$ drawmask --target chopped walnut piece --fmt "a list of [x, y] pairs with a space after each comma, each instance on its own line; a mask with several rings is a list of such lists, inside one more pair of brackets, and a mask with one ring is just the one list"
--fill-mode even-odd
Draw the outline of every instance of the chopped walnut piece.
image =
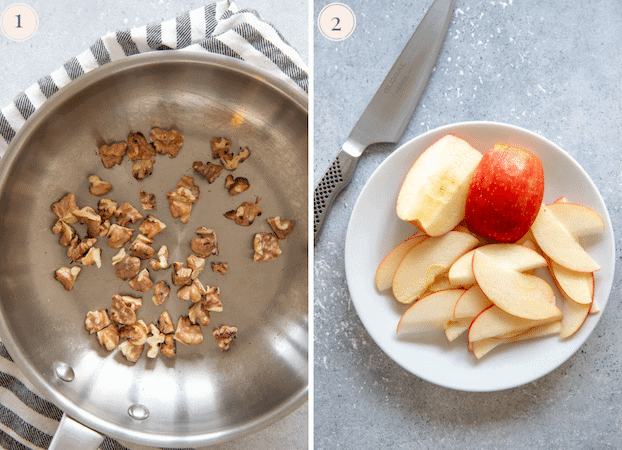
[[214, 138], [210, 140], [212, 150], [213, 158], [216, 159], [229, 152], [231, 146], [231, 142], [224, 138]]
[[153, 238], [157, 234], [166, 228], [166, 225], [161, 221], [152, 215], [150, 213], [141, 223], [139, 226], [139, 231], [149, 238]]
[[258, 199], [256, 203], [244, 202], [235, 210], [230, 211], [224, 214], [226, 218], [233, 220], [239, 225], [244, 226], [250, 226], [254, 221], [256, 217], [262, 214], [261, 208], [257, 205]]
[[103, 198], [98, 201], [97, 210], [97, 214], [101, 217], [102, 221], [109, 219], [114, 215], [118, 206], [118, 203], [110, 199], [106, 198]]
[[105, 168], [110, 168], [116, 164], [121, 164], [123, 156], [126, 154], [127, 148], [127, 142], [122, 142], [120, 143], [115, 143], [109, 146], [107, 145], [102, 145], [99, 149], [101, 159], [103, 164]]
[[174, 339], [186, 345], [199, 344], [203, 342], [203, 337], [200, 326], [195, 324], [192, 324], [189, 318], [181, 316], [178, 320], [177, 327], [174, 335]]
[[138, 311], [142, 305], [142, 299], [139, 297], [134, 297], [127, 295], [123, 295], [122, 294], [121, 299], [124, 303], [124, 304], [128, 306], [135, 311]]
[[89, 187], [89, 191], [92, 195], [96, 196], [100, 196], [104, 195], [112, 190], [112, 184], [102, 181], [97, 175], [91, 175], [87, 180], [91, 183]]
[[100, 331], [111, 323], [106, 310], [102, 310], [98, 311], [88, 311], [85, 321], [85, 326], [87, 330], [91, 334], [96, 333]]
[[204, 164], [200, 161], [195, 161], [192, 166], [195, 171], [207, 179], [210, 184], [214, 182], [215, 180], [221, 173], [224, 168], [220, 165], [214, 164], [210, 162]]
[[245, 160], [250, 156], [250, 152], [248, 148], [244, 148], [244, 149], [234, 156], [233, 154], [229, 153], [222, 154], [220, 158], [223, 165], [225, 169], [232, 171], [237, 169], [238, 165]]
[[94, 237], [100, 235], [101, 216], [98, 215], [93, 208], [89, 206], [84, 207], [73, 211], [74, 216], [77, 218], [79, 223], [87, 225], [87, 233], [88, 237]]
[[198, 324], [202, 326], [208, 326], [211, 319], [209, 310], [208, 310], [205, 302], [202, 301], [197, 303], [190, 307], [188, 312], [188, 316], [192, 324]]
[[123, 280], [128, 280], [137, 276], [140, 270], [140, 259], [136, 257], [126, 254], [125, 249], [122, 247], [118, 254], [113, 257], [113, 265], [115, 269], [115, 273], [117, 277]]
[[255, 262], [261, 262], [274, 259], [282, 253], [279, 245], [277, 236], [274, 234], [261, 232], [263, 233], [257, 233], [254, 238], [254, 248], [255, 252], [253, 258]]
[[156, 154], [154, 147], [150, 144], [147, 141], [143, 134], [139, 132], [135, 133], [130, 133], [128, 137], [128, 147], [127, 154], [128, 158], [135, 162], [139, 160], [147, 160], [151, 158], [151, 156]]
[[122, 339], [126, 339], [134, 345], [144, 345], [147, 341], [149, 331], [147, 326], [143, 320], [137, 320], [135, 323], [126, 325], [122, 327], [119, 331], [119, 337]]
[[293, 223], [288, 220], [283, 220], [278, 216], [267, 220], [276, 235], [280, 239], [284, 239], [292, 232], [293, 228]]
[[83, 265], [90, 266], [95, 265], [99, 268], [101, 268], [101, 249], [96, 247], [91, 247], [83, 257], [82, 257], [80, 261]]
[[186, 259], [187, 267], [191, 269], [192, 273], [191, 277], [194, 281], [203, 270], [204, 270], [206, 262], [204, 258], [195, 255], [191, 255]]
[[160, 314], [157, 325], [159, 330], [164, 334], [168, 334], [173, 333], [175, 329], [172, 323], [169, 313], [166, 311], [164, 311]]
[[225, 182], [225, 186], [228, 190], [230, 195], [232, 196], [245, 191], [250, 188], [250, 183], [246, 178], [242, 177], [238, 177], [234, 179], [232, 175], [227, 175]]
[[183, 263], [179, 262], [172, 262], [173, 269], [172, 274], [172, 281], [175, 286], [180, 286], [187, 285], [191, 284], [192, 280], [191, 275], [192, 277], [192, 269], [183, 267]]
[[227, 326], [222, 326], [220, 329], [212, 331], [220, 349], [224, 351], [228, 349], [231, 342], [236, 337], [237, 331], [236, 327]]
[[136, 313], [134, 308], [135, 306], [133, 303], [125, 301], [122, 296], [118, 295], [114, 295], [112, 299], [112, 304], [110, 312], [110, 318], [116, 323], [123, 325], [130, 325], [136, 322]]
[[155, 160], [152, 156], [148, 159], [142, 159], [135, 162], [132, 167], [132, 174], [134, 178], [138, 180], [142, 180], [148, 176], [152, 174], [153, 168], [153, 164]]
[[145, 210], [152, 210], [154, 209], [156, 200], [155, 199], [155, 195], [153, 194], [148, 193], [142, 190], [139, 190], [139, 196], [141, 204], [142, 209]]
[[212, 263], [212, 271], [215, 272], [219, 272], [223, 275], [225, 275], [227, 271], [228, 265], [227, 263], [220, 262], [218, 263]]
[[160, 346], [165, 340], [165, 335], [161, 333], [157, 327], [153, 324], [150, 324], [148, 328], [149, 328], [150, 335], [147, 339], [147, 345], [149, 345], [149, 348], [147, 352], [147, 357], [151, 358], [155, 358], [158, 354], [160, 350]]
[[154, 271], [165, 269], [169, 267], [168, 258], [169, 255], [167, 247], [163, 245], [160, 248], [157, 254], [157, 260], [153, 259], [150, 260], [149, 263], [151, 267]]
[[189, 176], [183, 175], [177, 186], [174, 190], [167, 193], [166, 196], [169, 200], [169, 206], [171, 213], [174, 218], [181, 218], [181, 223], [188, 223], [192, 205], [198, 200], [200, 192], [199, 187], [194, 184], [194, 179]]
[[195, 279], [190, 285], [186, 285], [181, 287], [177, 292], [177, 296], [182, 300], [186, 301], [190, 300], [194, 303], [201, 301], [202, 297], [206, 292], [205, 288], [199, 280]]
[[120, 351], [127, 360], [134, 363], [138, 361], [144, 349], [144, 345], [135, 345], [128, 341], [123, 341], [119, 346]]
[[143, 217], [138, 210], [134, 208], [131, 204], [125, 203], [114, 212], [114, 213], [117, 218], [117, 223], [121, 226], [125, 226], [130, 223], [133, 224], [139, 220], [144, 218]]
[[139, 272], [137, 276], [134, 277], [129, 280], [129, 284], [132, 289], [142, 292], [148, 292], [152, 288], [154, 284], [152, 280], [150, 279], [150, 275], [148, 269], [144, 268]]
[[161, 305], [170, 295], [170, 289], [166, 282], [162, 281], [156, 283], [154, 289], [154, 294], [152, 298], [153, 303], [157, 306]]
[[170, 358], [174, 358], [176, 353], [175, 344], [175, 340], [173, 334], [167, 334], [166, 336], [165, 334], [165, 339], [164, 343], [161, 344], [160, 350], [161, 354]]
[[132, 253], [132, 255], [141, 259], [142, 260], [146, 260], [152, 257], [155, 253], [155, 250], [149, 245], [154, 243], [153, 239], [151, 239], [144, 235], [140, 233], [134, 241], [130, 246], [129, 249]]
[[77, 217], [72, 213], [77, 209], [76, 200], [74, 194], [69, 193], [65, 195], [62, 199], [57, 202], [53, 203], [51, 207], [52, 211], [58, 216], [58, 218], [68, 224], [77, 222]]
[[112, 224], [106, 236], [109, 238], [108, 244], [110, 248], [120, 249], [131, 239], [133, 234], [135, 230], [127, 227], [121, 226], [117, 224]]
[[97, 241], [97, 238], [88, 238], [82, 241], [81, 242], [76, 234], [70, 243], [68, 247], [67, 256], [73, 261], [80, 261], [85, 255], [94, 245]]
[[196, 234], [200, 236], [199, 238], [193, 238], [190, 245], [192, 252], [201, 257], [206, 258], [212, 255], [218, 255], [217, 237], [215, 231], [205, 227], [201, 227], [196, 230]]
[[62, 220], [58, 220], [53, 227], [52, 230], [56, 235], [60, 235], [60, 242], [63, 247], [67, 247], [69, 245], [76, 234], [75, 229]]
[[108, 324], [108, 326], [97, 332], [97, 336], [99, 343], [109, 351], [112, 351], [119, 343], [119, 334], [117, 325], [114, 323]]
[[100, 225], [99, 232], [99, 236], [102, 237], [107, 237], [110, 230], [111, 224], [110, 219], [104, 219]]
[[175, 130], [166, 131], [158, 128], [152, 128], [151, 133], [150, 140], [155, 147], [156, 152], [163, 154], [168, 154], [170, 158], [176, 157], [183, 143], [184, 136], [182, 134]]
[[220, 298], [220, 290], [217, 286], [207, 287], [205, 294], [203, 296], [201, 301], [205, 304], [205, 308], [209, 311], [218, 312], [223, 312], [223, 307]]

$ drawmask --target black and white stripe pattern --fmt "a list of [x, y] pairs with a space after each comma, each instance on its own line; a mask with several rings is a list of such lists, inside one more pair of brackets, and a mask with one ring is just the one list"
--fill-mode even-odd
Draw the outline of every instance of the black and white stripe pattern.
[[[208, 5], [181, 15], [169, 21], [110, 33], [97, 40], [89, 49], [66, 62], [62, 67], [42, 78], [16, 97], [13, 103], [0, 110], [0, 156], [4, 153], [13, 138], [26, 121], [44, 102], [69, 83], [91, 70], [115, 60], [150, 51], [173, 49], [185, 51], [207, 51], [247, 61], [275, 74], [303, 91], [308, 92], [308, 77], [305, 64], [298, 54], [272, 26], [262, 21], [254, 11], [240, 10], [229, 0]], [[48, 448], [63, 413], [54, 405], [40, 396], [22, 375], [5, 348], [0, 341], [0, 448], [7, 450], [39, 450]], [[100, 450], [148, 450], [144, 446], [122, 443], [107, 437], [100, 446]]]
[[308, 76], [305, 63], [274, 27], [260, 19], [256, 12], [238, 8], [232, 0], [210, 4], [183, 14], [171, 20], [107, 34], [95, 42], [89, 49], [66, 62], [62, 67], [41, 79], [16, 97], [13, 103], [0, 110], [0, 156], [4, 153], [17, 132], [37, 108], [64, 86], [93, 69], [115, 60], [150, 51], [178, 49], [185, 51], [206, 51], [236, 58], [256, 65], [275, 74], [303, 91], [308, 92]]

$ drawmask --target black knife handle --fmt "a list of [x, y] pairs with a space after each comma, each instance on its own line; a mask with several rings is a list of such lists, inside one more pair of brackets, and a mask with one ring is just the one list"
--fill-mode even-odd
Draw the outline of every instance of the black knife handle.
[[325, 217], [333, 200], [351, 179], [357, 164], [358, 158], [352, 156], [343, 150], [341, 150], [334, 159], [314, 189], [314, 240], [316, 239], [325, 219]]

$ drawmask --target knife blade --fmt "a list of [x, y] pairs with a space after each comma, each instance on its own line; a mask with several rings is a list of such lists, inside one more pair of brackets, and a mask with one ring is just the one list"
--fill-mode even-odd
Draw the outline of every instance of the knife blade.
[[398, 143], [412, 117], [430, 76], [445, 38], [456, 0], [435, 0], [428, 10], [368, 105], [356, 123], [342, 147], [314, 189], [314, 241], [318, 235], [330, 206], [336, 197], [351, 179], [354, 173], [359, 157], [368, 146], [378, 143]]

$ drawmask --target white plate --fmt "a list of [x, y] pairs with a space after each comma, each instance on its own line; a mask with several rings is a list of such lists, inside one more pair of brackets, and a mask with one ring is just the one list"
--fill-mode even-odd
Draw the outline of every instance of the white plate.
[[[392, 153], [378, 168], [365, 185], [354, 208], [348, 227], [345, 249], [346, 277], [352, 299], [362, 323], [379, 347], [396, 362], [411, 373], [438, 385], [465, 391], [493, 391], [511, 388], [530, 382], [551, 372], [567, 360], [581, 347], [595, 327], [604, 310], [612, 287], [615, 261], [615, 247], [612, 226], [606, 207], [596, 187], [587, 174], [574, 159], [553, 143], [529, 131], [505, 124], [485, 122], [467, 122], [442, 127], [428, 132], [406, 143]], [[606, 229], [601, 235], [582, 242], [590, 254], [603, 268], [595, 274], [595, 300], [601, 309], [600, 313], [589, 316], [580, 330], [572, 337], [562, 340], [555, 336], [500, 346], [478, 361], [468, 350], [464, 335], [450, 344], [443, 331], [405, 338], [396, 336], [396, 328], [400, 317], [407, 307], [395, 300], [390, 291], [379, 293], [374, 283], [375, 272], [382, 258], [394, 247], [415, 231], [414, 227], [396, 217], [395, 206], [398, 193], [406, 173], [420, 154], [436, 140], [449, 133], [456, 134], [484, 153], [496, 143], [501, 142], [531, 150], [542, 160], [545, 174], [544, 202], [549, 203], [564, 195], [570, 201], [585, 204], [598, 212], [605, 221]]]

